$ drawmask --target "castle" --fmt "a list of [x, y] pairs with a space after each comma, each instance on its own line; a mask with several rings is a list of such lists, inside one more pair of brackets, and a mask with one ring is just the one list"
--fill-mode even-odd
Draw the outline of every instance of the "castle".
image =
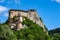
[[[21, 30], [19, 29], [24, 28], [24, 25], [22, 24], [23, 20], [26, 20], [22, 17], [24, 16], [27, 17], [34, 22], [40, 26], [44, 28], [44, 24], [43, 23], [40, 19], [40, 18], [37, 14], [36, 10], [32, 9], [34, 10], [27, 10], [29, 11], [21, 10], [10, 10], [9, 13], [9, 19], [11, 19], [9, 22], [9, 24], [11, 28], [12, 29], [17, 28], [17, 30]], [[17, 17], [15, 21], [11, 20], [16, 16]]]

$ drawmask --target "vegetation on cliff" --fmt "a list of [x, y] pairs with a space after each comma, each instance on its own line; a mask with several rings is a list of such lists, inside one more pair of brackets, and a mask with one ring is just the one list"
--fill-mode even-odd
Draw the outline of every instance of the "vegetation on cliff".
[[22, 24], [26, 26], [24, 29], [20, 29], [19, 31], [15, 30], [11, 30], [9, 26], [6, 24], [0, 24], [0, 39], [3, 40], [50, 40], [50, 38], [48, 34], [47, 35], [47, 30], [45, 33], [44, 29], [37, 24], [32, 21], [26, 17], [25, 18], [25, 19]]
[[55, 28], [57, 29], [51, 30], [50, 29], [49, 34], [52, 40], [60, 40], [60, 28]]
[[16, 34], [15, 36], [12, 30], [11, 30], [7, 24], [0, 24], [0, 40], [17, 40], [16, 38]]
[[19, 31], [14, 31], [14, 32], [17, 37], [17, 39], [28, 40], [50, 40], [50, 39], [46, 32], [44, 32], [44, 29], [37, 24], [35, 23], [32, 22], [34, 21], [29, 20], [26, 16], [25, 19], [22, 24], [25, 24], [26, 26], [26, 28], [22, 29]]

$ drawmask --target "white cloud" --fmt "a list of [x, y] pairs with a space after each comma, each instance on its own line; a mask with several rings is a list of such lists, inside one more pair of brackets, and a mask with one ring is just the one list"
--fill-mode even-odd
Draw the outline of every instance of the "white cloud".
[[60, 3], [60, 0], [54, 0], [59, 3]]
[[[21, 4], [21, 0], [0, 0], [1, 5], [2, 4], [5, 4], [5, 6], [12, 8], [10, 7], [15, 6], [13, 7], [18, 6]], [[11, 5], [12, 5], [13, 6], [11, 6]]]
[[54, 2], [60, 3], [60, 0], [50, 0]]
[[9, 14], [7, 13], [5, 13], [4, 16], [8, 17]]
[[3, 12], [8, 10], [8, 8], [7, 7], [1, 6], [0, 7], [0, 15], [2, 11]]
[[[8, 8], [4, 6], [0, 6], [0, 15], [8, 17]], [[2, 15], [2, 13], [3, 13], [3, 14]]]

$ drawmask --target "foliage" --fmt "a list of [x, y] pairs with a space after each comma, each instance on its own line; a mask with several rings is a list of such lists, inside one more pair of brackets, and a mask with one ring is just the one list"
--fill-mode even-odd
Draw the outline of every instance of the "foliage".
[[7, 24], [0, 24], [0, 40], [16, 40], [16, 36], [14, 35], [12, 30], [11, 30]]
[[5, 23], [9, 24], [7, 23], [15, 21], [17, 20], [17, 16], [12, 17], [14, 18], [8, 18], [8, 19]]
[[14, 16], [13, 19], [15, 22], [17, 18], [17, 16]]
[[47, 30], [46, 25], [44, 25], [45, 30], [48, 31], [48, 28]]
[[21, 29], [19, 31], [15, 30], [11, 30], [9, 26], [5, 23], [6, 24], [0, 24], [0, 40], [50, 40], [50, 39], [49, 35], [45, 32], [44, 33], [44, 29], [37, 24], [32, 21], [26, 17], [24, 17], [25, 19], [22, 23], [22, 24], [27, 26], [27, 28]]
[[22, 29], [19, 31], [14, 31], [14, 32], [17, 37], [17, 39], [28, 40], [50, 40], [49, 36], [42, 30], [44, 29], [37, 24], [32, 22], [34, 21], [29, 20], [26, 16], [25, 19], [23, 22], [23, 24], [24, 24], [28, 27], [23, 29]]
[[57, 29], [51, 30], [50, 29], [49, 34], [59, 33], [60, 32], [60, 28], [55, 28]]
[[60, 40], [60, 28], [56, 28], [58, 29], [51, 30], [50, 29], [49, 34], [52, 39], [53, 40]]

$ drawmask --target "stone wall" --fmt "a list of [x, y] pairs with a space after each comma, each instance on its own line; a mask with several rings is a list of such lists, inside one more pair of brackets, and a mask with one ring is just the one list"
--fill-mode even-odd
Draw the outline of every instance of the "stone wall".
[[[25, 20], [22, 18], [23, 16], [27, 17], [34, 22], [35, 22], [39, 25], [44, 28], [44, 25], [42, 21], [41, 21], [39, 16], [38, 16], [36, 11], [34, 10], [27, 10], [29, 11], [21, 10], [10, 10], [10, 14], [9, 17], [12, 18], [15, 16], [19, 16], [19, 20], [21, 21]], [[18, 24], [17, 28], [22, 28], [23, 28], [21, 22], [19, 23]], [[16, 23], [15, 22], [15, 24], [16, 24]], [[18, 29], [18, 30], [19, 30], [20, 29]]]

